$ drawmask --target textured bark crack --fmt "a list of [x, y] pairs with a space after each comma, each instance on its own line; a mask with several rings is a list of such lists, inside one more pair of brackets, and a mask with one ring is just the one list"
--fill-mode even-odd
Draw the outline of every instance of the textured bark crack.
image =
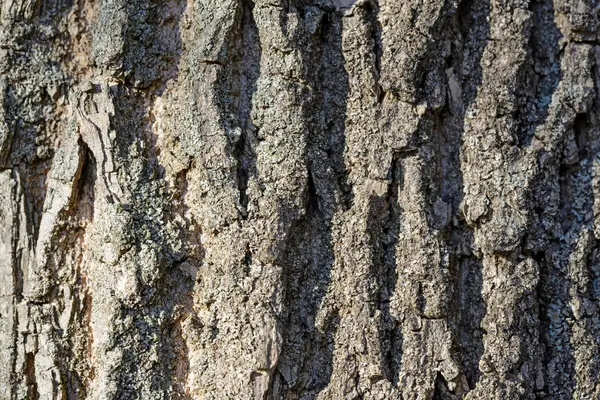
[[[372, 232], [371, 243], [374, 256], [373, 265], [374, 269], [373, 273], [380, 278], [379, 308], [382, 314], [381, 322], [380, 345], [383, 358], [382, 363], [383, 377], [397, 387], [402, 361], [402, 335], [399, 322], [390, 311], [390, 297], [395, 293], [398, 278], [396, 268], [396, 248], [398, 244], [399, 227], [401, 216], [398, 207], [398, 190], [402, 185], [400, 157], [404, 157], [408, 154], [398, 152], [393, 155], [389, 173], [390, 181], [385, 197], [373, 201], [372, 217], [376, 221], [380, 218], [380, 227], [375, 226], [368, 228]], [[382, 201], [384, 203], [378, 207], [376, 203]], [[380, 235], [374, 235], [375, 231]]]
[[35, 400], [39, 398], [38, 390], [36, 381], [35, 364], [35, 355], [32, 353], [26, 353], [25, 358], [25, 364], [23, 368], [27, 387], [27, 398]]
[[220, 104], [221, 119], [231, 144], [231, 152], [236, 162], [236, 182], [239, 193], [239, 208], [242, 219], [248, 219], [248, 206], [249, 200], [247, 191], [250, 178], [256, 175], [256, 156], [254, 148], [258, 141], [258, 129], [254, 124], [251, 117], [253, 105], [252, 97], [256, 90], [256, 82], [260, 74], [261, 47], [258, 35], [258, 30], [253, 13], [255, 6], [253, 1], [245, 0], [240, 3], [236, 18], [236, 24], [232, 34], [239, 35], [240, 41], [228, 41], [224, 42], [222, 51], [229, 57], [227, 61], [216, 60], [220, 67], [219, 78], [221, 85], [220, 89], [224, 97], [217, 100]]
[[373, 48], [373, 52], [375, 55], [375, 75], [377, 82], [377, 99], [380, 104], [383, 100], [384, 95], [385, 97], [385, 92], [379, 82], [381, 75], [381, 67], [382, 45], [381, 37], [382, 31], [381, 23], [379, 20], [379, 6], [378, 1], [373, 1], [364, 4], [369, 14], [368, 18], [371, 24], [371, 28], [372, 40], [374, 44]]

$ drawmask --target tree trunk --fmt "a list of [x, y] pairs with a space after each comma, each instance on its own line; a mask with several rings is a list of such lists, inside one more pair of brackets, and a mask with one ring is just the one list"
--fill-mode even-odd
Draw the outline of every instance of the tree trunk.
[[600, 399], [600, 56], [596, 0], [0, 0], [0, 399], [482, 399]]

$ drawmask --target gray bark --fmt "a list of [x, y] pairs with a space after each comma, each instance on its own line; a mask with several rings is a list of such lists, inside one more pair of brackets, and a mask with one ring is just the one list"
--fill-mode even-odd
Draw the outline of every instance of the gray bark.
[[0, 0], [0, 399], [17, 399], [600, 399], [600, 56], [596, 0]]

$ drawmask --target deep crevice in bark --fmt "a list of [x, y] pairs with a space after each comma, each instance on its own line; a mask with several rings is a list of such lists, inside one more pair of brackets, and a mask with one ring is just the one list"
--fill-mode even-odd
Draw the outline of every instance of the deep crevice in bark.
[[376, 302], [381, 313], [379, 342], [383, 365], [381, 366], [385, 377], [392, 385], [397, 386], [402, 362], [402, 335], [399, 322], [392, 314], [390, 310], [390, 301], [395, 291], [398, 278], [396, 256], [396, 249], [401, 220], [401, 216], [398, 204], [398, 192], [403, 184], [401, 180], [401, 171], [400, 154], [394, 154], [390, 167], [388, 190], [385, 197], [371, 200], [367, 226], [368, 233], [370, 237], [370, 246], [372, 254], [373, 275], [377, 281], [378, 290]]
[[516, 122], [515, 133], [515, 144], [521, 148], [525, 148], [531, 145], [536, 128], [544, 122], [548, 116], [548, 107], [561, 79], [562, 74], [560, 70], [560, 52], [559, 41], [562, 36], [555, 22], [555, 11], [552, 0], [532, 0], [528, 6], [532, 15], [532, 25], [529, 35], [528, 52], [527, 59], [520, 67], [517, 77], [517, 107], [513, 118]]
[[[482, 295], [483, 285], [482, 265], [479, 255], [472, 254], [474, 243], [473, 228], [468, 225], [460, 208], [464, 195], [463, 171], [461, 167], [465, 157], [459, 152], [451, 152], [444, 156], [448, 161], [442, 161], [443, 177], [451, 176], [450, 185], [447, 178], [443, 180], [442, 193], [452, 207], [448, 241], [453, 254], [451, 262], [458, 274], [456, 281], [457, 320], [458, 324], [457, 335], [459, 341], [457, 345], [462, 367], [470, 390], [474, 388], [482, 373], [479, 368], [479, 362], [484, 352], [483, 339], [484, 334], [481, 323], [486, 312], [486, 305]], [[470, 108], [474, 106], [478, 91], [483, 79], [483, 69], [481, 62], [488, 41], [490, 28], [489, 19], [491, 9], [490, 0], [464, 0], [459, 4], [453, 27], [459, 41], [451, 50], [452, 60], [450, 79], [457, 79], [461, 88], [460, 96], [458, 105], [449, 90], [449, 113], [445, 119], [448, 123], [448, 135], [442, 135], [443, 148], [461, 148], [464, 140], [465, 118]]]
[[220, 95], [217, 101], [219, 108], [221, 123], [228, 137], [231, 147], [231, 154], [236, 164], [234, 177], [239, 193], [238, 200], [240, 215], [243, 220], [248, 219], [248, 205], [250, 200], [247, 193], [249, 180], [253, 177], [257, 177], [255, 146], [258, 140], [258, 127], [252, 122], [253, 95], [256, 90], [257, 81], [260, 75], [261, 47], [258, 29], [253, 15], [254, 7], [254, 2], [250, 0], [245, 0], [240, 3], [236, 24], [231, 33], [232, 37], [239, 36], [241, 40], [226, 40], [220, 53], [226, 55], [227, 60], [218, 60], [219, 69], [217, 82]]
[[[303, 52], [304, 59], [320, 63], [323, 68], [312, 84], [323, 90], [307, 112], [313, 112], [322, 117], [323, 127], [316, 117], [309, 127], [307, 158], [308, 169], [307, 194], [305, 204], [305, 216], [290, 229], [290, 239], [282, 262], [283, 268], [282, 275], [285, 283], [284, 302], [286, 311], [283, 348], [277, 368], [283, 388], [281, 396], [307, 396], [314, 397], [327, 386], [331, 378], [333, 358], [333, 338], [337, 328], [335, 310], [328, 310], [325, 326], [317, 327], [315, 321], [330, 283], [331, 270], [334, 262], [332, 228], [334, 215], [340, 209], [347, 210], [351, 203], [351, 191], [346, 182], [347, 177], [343, 157], [345, 138], [346, 99], [348, 88], [346, 80], [343, 85], [335, 85], [333, 77], [346, 76], [341, 48], [342, 17], [334, 12], [326, 12], [321, 21], [318, 40], [323, 47], [314, 53], [307, 51]], [[305, 249], [311, 249], [308, 255]]]
[[381, 23], [379, 20], [379, 0], [374, 0], [371, 2], [365, 3], [365, 7], [367, 11], [367, 19], [370, 23], [371, 35], [371, 39], [373, 43], [373, 51], [375, 58], [374, 72], [377, 83], [377, 101], [381, 104], [385, 95], [385, 92], [379, 82], [381, 74], [381, 58], [383, 49], [382, 48], [382, 28]]
[[38, 391], [36, 379], [35, 374], [35, 354], [31, 353], [25, 353], [24, 369], [25, 379], [27, 387], [27, 395], [28, 399], [34, 400], [38, 400]]

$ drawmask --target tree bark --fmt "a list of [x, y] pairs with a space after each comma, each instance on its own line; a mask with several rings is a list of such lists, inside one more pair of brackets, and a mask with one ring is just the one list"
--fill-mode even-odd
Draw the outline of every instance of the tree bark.
[[600, 399], [600, 55], [596, 0], [1, 0], [0, 11], [0, 399], [498, 399]]

